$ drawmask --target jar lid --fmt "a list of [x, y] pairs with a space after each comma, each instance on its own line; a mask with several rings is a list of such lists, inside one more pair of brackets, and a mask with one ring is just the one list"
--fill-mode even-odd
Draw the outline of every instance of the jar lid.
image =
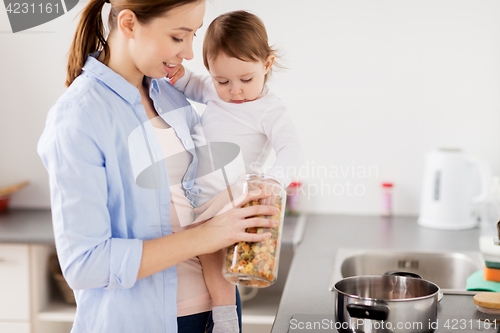
[[500, 309], [500, 293], [494, 292], [483, 292], [485, 293], [480, 293], [475, 295], [473, 298], [475, 304], [481, 307], [491, 309]]

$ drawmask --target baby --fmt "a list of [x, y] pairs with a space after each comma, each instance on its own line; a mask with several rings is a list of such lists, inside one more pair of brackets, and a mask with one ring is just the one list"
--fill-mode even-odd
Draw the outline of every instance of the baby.
[[[236, 183], [238, 177], [246, 173], [260, 173], [273, 148], [276, 154], [276, 160], [270, 169], [265, 172], [266, 176], [288, 186], [294, 179], [302, 163], [302, 150], [297, 131], [283, 102], [271, 92], [265, 83], [276, 58], [275, 52], [269, 45], [265, 26], [258, 17], [245, 11], [235, 11], [218, 16], [207, 29], [203, 47], [203, 61], [210, 75], [202, 76], [195, 75], [181, 65], [177, 65], [177, 70], [170, 78], [170, 82], [190, 100], [208, 105], [202, 115], [201, 127], [195, 128], [196, 132], [193, 136], [196, 146], [201, 147], [211, 143], [232, 143], [239, 147], [239, 155], [226, 167], [206, 175], [198, 175], [195, 185], [201, 189], [199, 204], [207, 203], [197, 210], [198, 213], [211, 206], [209, 200], [213, 201], [218, 193], [224, 193], [228, 186]], [[235, 304], [234, 287], [225, 281], [221, 274], [222, 254], [200, 256], [207, 286], [215, 306]], [[210, 214], [202, 214], [207, 218], [212, 217], [215, 211]]]
[[[266, 175], [279, 180], [286, 186], [294, 179], [302, 162], [302, 152], [298, 134], [284, 103], [270, 91], [265, 84], [276, 57], [275, 52], [269, 45], [265, 26], [257, 16], [244, 11], [235, 11], [218, 16], [208, 28], [204, 39], [203, 52], [204, 63], [210, 74], [202, 76], [194, 75], [179, 64], [177, 72], [170, 78], [170, 83], [192, 100], [207, 105], [202, 117], [201, 126], [193, 137], [197, 146], [205, 145], [204, 139], [208, 142], [230, 142], [240, 147], [245, 173], [260, 172], [272, 149], [274, 149], [277, 159]], [[204, 203], [228, 186], [224, 180], [215, 181], [213, 176], [197, 178], [197, 185], [202, 189], [198, 203]], [[229, 185], [233, 185], [241, 174], [229, 168], [227, 175]], [[204, 184], [206, 178], [211, 178], [209, 186]]]

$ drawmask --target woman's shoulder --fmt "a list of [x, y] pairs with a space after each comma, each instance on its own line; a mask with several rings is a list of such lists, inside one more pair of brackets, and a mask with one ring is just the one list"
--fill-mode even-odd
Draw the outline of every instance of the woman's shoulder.
[[[74, 119], [76, 115], [81, 114], [86, 103], [85, 98], [88, 94], [91, 88], [90, 83], [86, 80], [82, 80], [81, 75], [73, 81], [73, 82], [59, 98], [49, 111], [47, 119], [47, 125], [54, 123], [60, 123], [62, 119]], [[82, 84], [86, 81], [86, 84]]]
[[93, 141], [98, 142], [102, 141], [103, 136], [108, 135], [110, 126], [112, 119], [112, 110], [110, 105], [117, 104], [121, 102], [112, 96], [113, 94], [106, 93], [107, 88], [100, 87], [100, 83], [92, 78], [82, 74], [74, 80], [70, 86], [57, 101], [48, 112], [44, 129], [44, 133], [40, 139], [40, 144], [50, 145], [55, 140], [71, 140], [77, 137], [84, 137]]
[[96, 90], [95, 87], [97, 84], [97, 82], [83, 73], [76, 78], [73, 82], [59, 98], [56, 102], [52, 108], [52, 110], [57, 110], [69, 108], [71, 110], [75, 110], [81, 106], [92, 103], [92, 92]]
[[106, 111], [120, 100], [120, 97], [109, 88], [93, 77], [85, 74], [85, 72], [76, 78], [54, 105], [49, 112], [60, 117], [71, 118], [85, 115], [88, 117], [98, 119], [106, 115]]

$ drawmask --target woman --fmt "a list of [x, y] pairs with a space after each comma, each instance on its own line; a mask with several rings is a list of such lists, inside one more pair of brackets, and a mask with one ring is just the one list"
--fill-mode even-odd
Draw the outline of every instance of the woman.
[[[273, 227], [273, 220], [247, 217], [274, 214], [277, 210], [269, 205], [232, 209], [195, 228], [172, 233], [171, 194], [169, 188], [168, 166], [162, 158], [162, 150], [154, 136], [154, 128], [171, 128], [176, 132], [172, 142], [190, 153], [190, 162], [183, 166], [181, 181], [186, 198], [192, 206], [196, 205], [197, 189], [193, 187], [197, 164], [190, 135], [199, 118], [184, 97], [162, 78], [172, 74], [176, 65], [192, 57], [192, 38], [202, 23], [206, 4], [199, 0], [112, 0], [109, 20], [110, 34], [106, 41], [100, 15], [106, 0], [90, 0], [83, 12], [70, 52], [67, 81], [68, 88], [49, 113], [45, 129], [39, 142], [38, 151], [49, 173], [53, 221], [57, 252], [65, 278], [75, 291], [77, 310], [72, 332], [149, 332], [176, 332], [178, 324], [176, 302], [177, 282], [176, 265], [196, 256], [213, 252], [239, 241], [258, 242], [268, 238], [270, 234], [248, 234], [245, 229], [252, 226]], [[190, 318], [197, 322], [202, 332], [206, 324], [199, 316]], [[187, 328], [185, 321], [179, 320], [179, 328], [194, 332], [197, 328]], [[225, 311], [218, 315], [214, 309], [214, 322], [224, 319]], [[264, 197], [256, 193], [253, 198]]]

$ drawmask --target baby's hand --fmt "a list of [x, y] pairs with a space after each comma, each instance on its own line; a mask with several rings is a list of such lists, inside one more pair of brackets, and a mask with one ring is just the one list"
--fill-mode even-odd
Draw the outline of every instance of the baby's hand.
[[181, 78], [182, 78], [185, 73], [185, 69], [184, 69], [183, 65], [180, 64], [176, 66], [175, 69], [174, 73], [170, 75], [170, 74], [166, 76], [171, 80], [169, 82], [173, 85]]

